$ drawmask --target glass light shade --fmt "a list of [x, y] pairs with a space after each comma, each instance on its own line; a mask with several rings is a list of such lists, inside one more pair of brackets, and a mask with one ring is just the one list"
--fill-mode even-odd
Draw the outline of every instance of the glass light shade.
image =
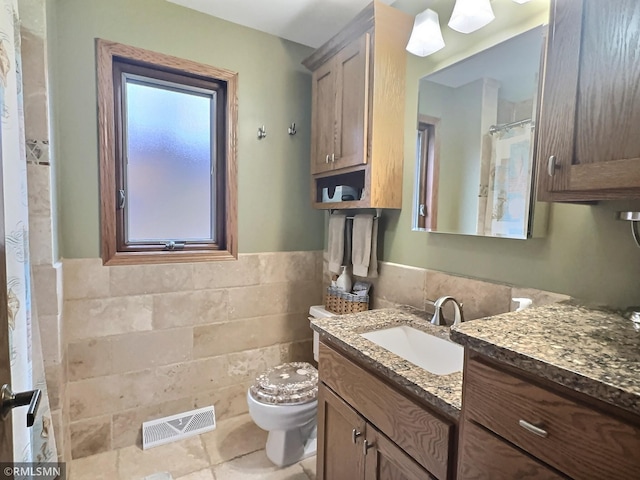
[[521, 4], [523, 4], [527, 3], [531, 0], [512, 0], [516, 3]]
[[448, 24], [450, 28], [461, 33], [467, 34], [475, 31], [485, 26], [492, 21], [495, 17], [491, 7], [490, 0], [456, 0], [453, 12]]
[[424, 57], [436, 52], [443, 48], [445, 44], [440, 27], [438, 14], [431, 9], [427, 9], [416, 16], [412, 32], [406, 48], [407, 51], [417, 56]]

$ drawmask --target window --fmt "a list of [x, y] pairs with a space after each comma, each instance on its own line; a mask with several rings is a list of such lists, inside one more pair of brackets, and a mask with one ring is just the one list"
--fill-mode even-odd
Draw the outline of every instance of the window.
[[103, 40], [98, 40], [98, 83], [100, 152], [101, 243], [103, 262], [109, 264], [156, 263], [237, 258], [237, 190], [235, 146], [237, 73]]
[[440, 119], [420, 114], [418, 120], [418, 138], [416, 172], [413, 227], [414, 230], [425, 230], [429, 231], [436, 230], [437, 225], [438, 195], [437, 189], [439, 172], [439, 146], [438, 131]]

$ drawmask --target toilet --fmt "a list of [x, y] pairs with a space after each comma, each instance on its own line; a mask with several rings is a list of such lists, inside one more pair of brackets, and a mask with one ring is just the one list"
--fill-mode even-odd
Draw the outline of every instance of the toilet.
[[[281, 467], [289, 465], [316, 454], [317, 446], [317, 410], [318, 372], [311, 364], [304, 362], [291, 362], [272, 367], [258, 376], [255, 382], [247, 391], [247, 400], [250, 416], [259, 427], [269, 432], [265, 449], [267, 457], [275, 464]], [[320, 306], [312, 306], [309, 314], [314, 318], [321, 318], [335, 315]], [[318, 336], [315, 331], [313, 344], [314, 358], [317, 362]]]

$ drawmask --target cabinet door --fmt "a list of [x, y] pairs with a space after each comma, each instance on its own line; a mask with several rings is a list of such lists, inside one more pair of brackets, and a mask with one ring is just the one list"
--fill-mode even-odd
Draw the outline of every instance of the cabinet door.
[[364, 466], [363, 443], [365, 431], [365, 422], [352, 408], [337, 396], [320, 381], [318, 395], [318, 441], [317, 474], [319, 480], [335, 480], [339, 479], [352, 480], [360, 480], [364, 478]]
[[369, 97], [370, 34], [367, 33], [340, 51], [336, 57], [336, 83], [337, 105], [336, 119], [337, 142], [334, 149], [335, 159], [334, 169], [342, 168], [367, 163], [367, 152]]
[[640, 82], [640, 31], [637, 27], [640, 16], [640, 3], [636, 0], [552, 0], [551, 13], [538, 139], [539, 195], [540, 200], [597, 200], [640, 196], [640, 136], [636, 133], [640, 127], [640, 97], [637, 86]]
[[517, 479], [540, 480], [559, 480], [565, 478], [544, 465], [523, 453], [508, 443], [473, 423], [465, 420], [462, 429], [457, 480], [506, 480]]
[[312, 78], [312, 123], [311, 170], [312, 174], [320, 173], [332, 169], [331, 155], [335, 152], [334, 146], [337, 140], [336, 104], [337, 100], [336, 93], [336, 72], [335, 67], [336, 63], [335, 58], [329, 60], [314, 72]]
[[367, 424], [366, 441], [368, 445], [363, 444], [363, 449], [366, 455], [365, 480], [434, 480], [436, 478], [432, 476], [417, 463], [405, 452], [369, 424]]

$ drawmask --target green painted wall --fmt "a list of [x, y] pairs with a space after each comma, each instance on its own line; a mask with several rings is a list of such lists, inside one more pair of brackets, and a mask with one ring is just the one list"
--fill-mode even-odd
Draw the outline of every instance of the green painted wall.
[[[99, 257], [99, 220], [97, 122], [94, 39], [102, 38], [196, 61], [239, 72], [239, 116], [238, 131], [239, 193], [239, 249], [240, 253], [270, 251], [310, 250], [323, 248], [323, 213], [311, 210], [309, 198], [309, 176], [311, 76], [300, 63], [312, 49], [166, 2], [157, 0], [52, 0], [55, 37], [50, 38], [53, 53], [50, 59], [52, 70], [54, 123], [54, 142], [58, 167], [61, 255], [68, 258]], [[257, 128], [265, 124], [268, 136], [259, 142], [256, 137]], [[286, 134], [290, 122], [296, 122], [299, 134], [292, 136]]]
[[[623, 209], [640, 209], [640, 202], [604, 202], [595, 206], [554, 204], [551, 209], [548, 233], [543, 239], [514, 240], [416, 232], [411, 231], [411, 219], [415, 163], [416, 130], [407, 127], [405, 137], [403, 211], [384, 213], [382, 260], [516, 285], [538, 288], [571, 295], [589, 301], [617, 306], [640, 305], [640, 250], [635, 245], [631, 236], [629, 224], [614, 219], [615, 211]], [[548, 18], [546, 10], [539, 8], [540, 1], [530, 2], [529, 7], [539, 9], [536, 15], [522, 15], [520, 23], [506, 23], [503, 8], [512, 11], [519, 6], [513, 2], [495, 1], [493, 5], [497, 20], [474, 35], [464, 36], [445, 28], [446, 49], [424, 60], [409, 54], [407, 66], [407, 85], [405, 125], [415, 125], [418, 101], [418, 82], [421, 77], [544, 22]], [[446, 25], [450, 9], [441, 14], [441, 24]], [[410, 0], [400, 1], [395, 6], [408, 6]]]

